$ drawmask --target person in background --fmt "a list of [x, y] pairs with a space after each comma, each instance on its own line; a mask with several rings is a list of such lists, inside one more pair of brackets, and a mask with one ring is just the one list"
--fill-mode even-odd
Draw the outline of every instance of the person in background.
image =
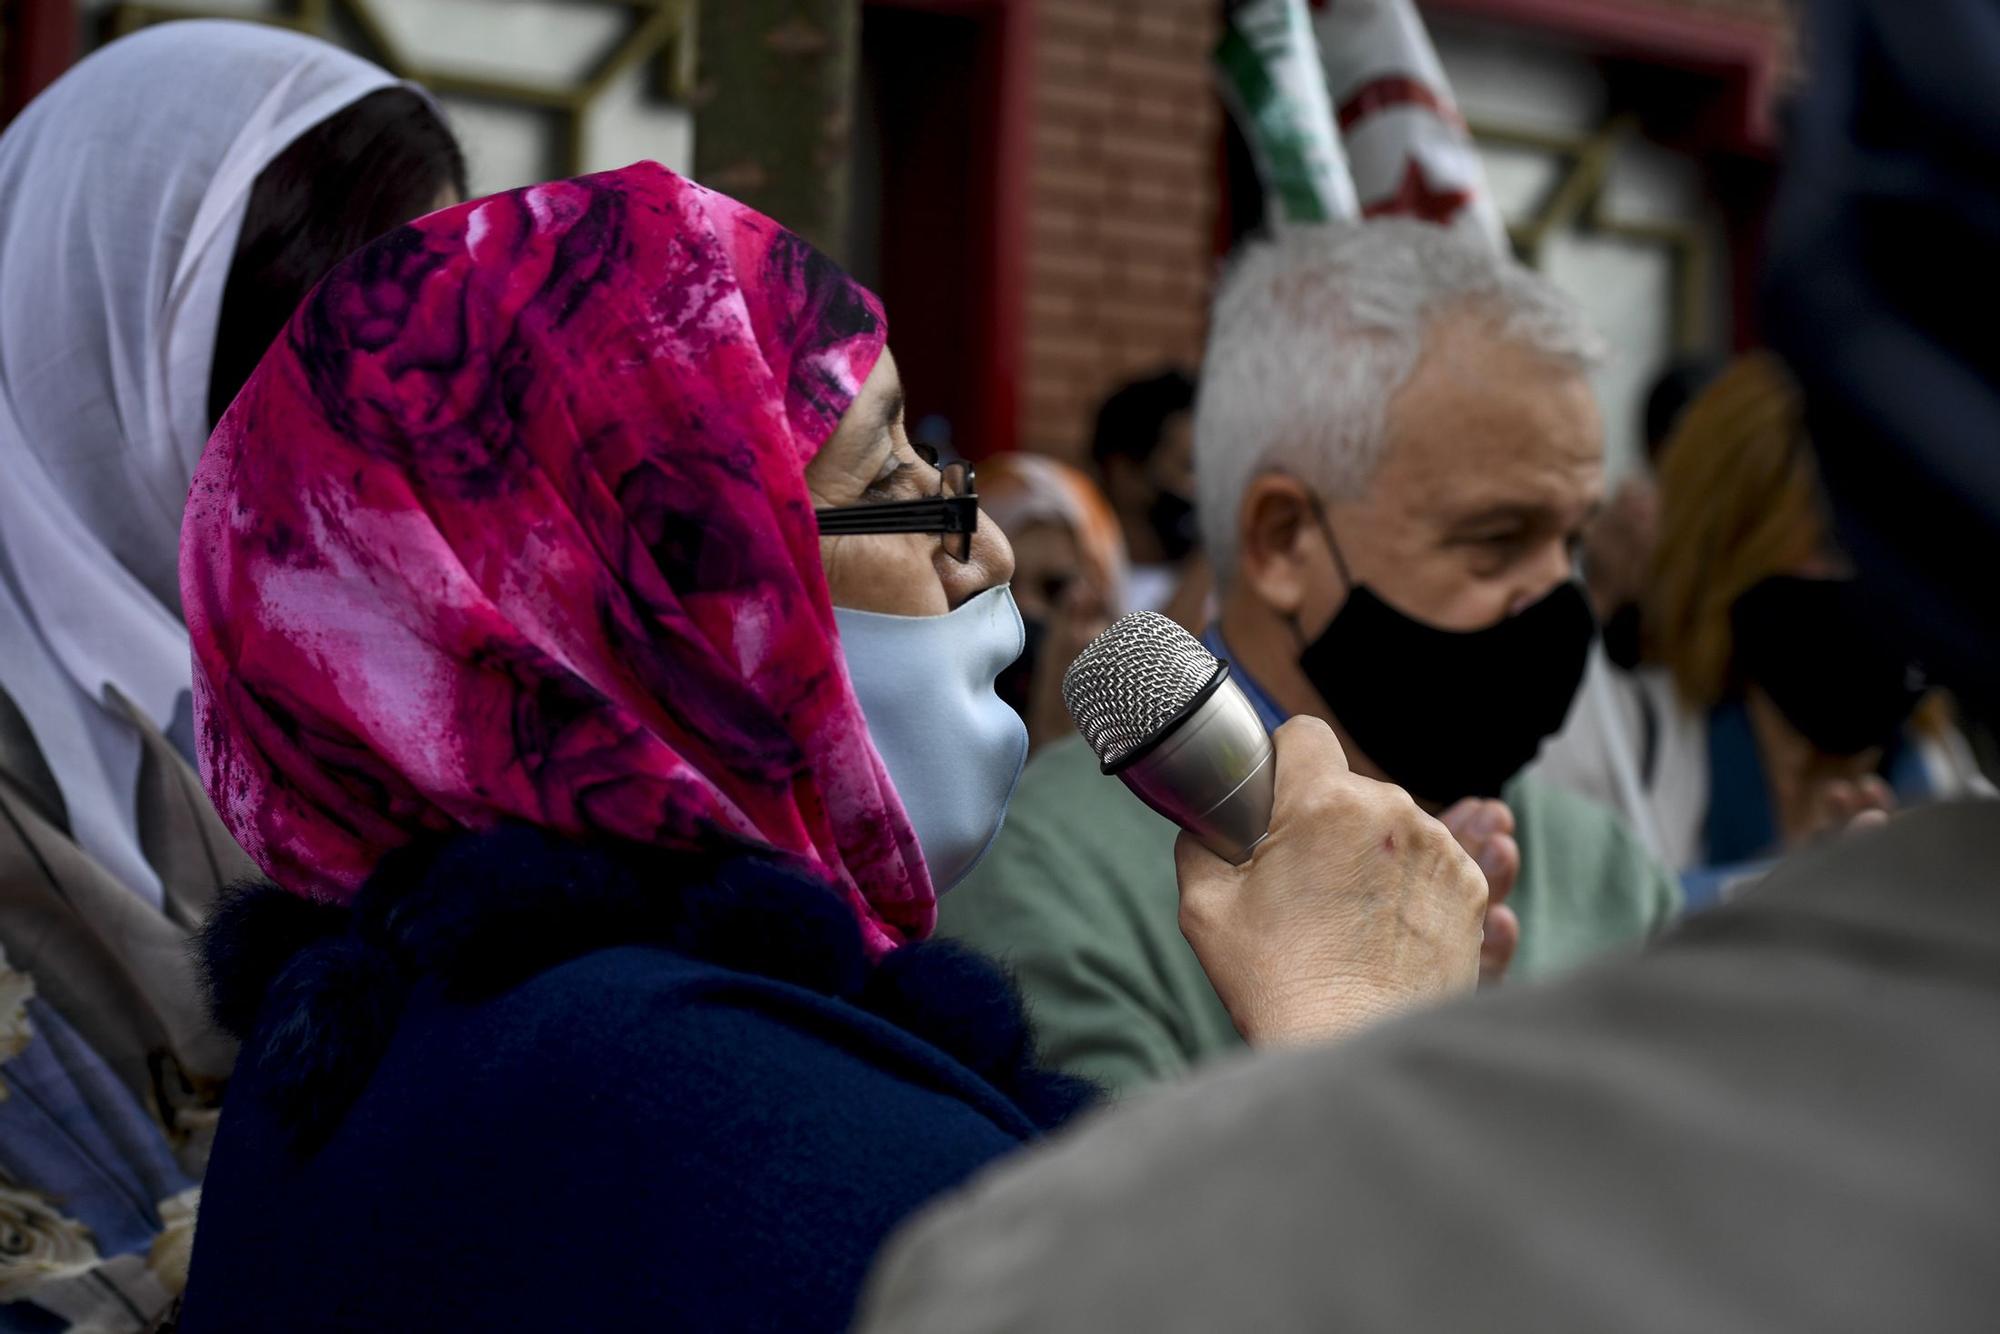
[[[1518, 774], [1569, 709], [1595, 626], [1571, 563], [1574, 544], [1600, 497], [1602, 431], [1585, 375], [1598, 343], [1572, 306], [1544, 281], [1471, 240], [1424, 222], [1386, 221], [1303, 229], [1249, 247], [1233, 266], [1215, 303], [1194, 432], [1206, 547], [1222, 584], [1221, 614], [1205, 638], [1272, 727], [1298, 714], [1331, 723], [1356, 770], [1403, 786], [1455, 831], [1511, 908], [1490, 927], [1485, 972], [1541, 977], [1650, 936], [1678, 911], [1678, 888], [1606, 809]], [[1107, 776], [1079, 737], [1048, 746], [1028, 768], [994, 851], [942, 913], [941, 930], [1002, 958], [1021, 979], [1050, 1059], [1119, 1091], [1133, 1090], [1240, 1047], [1239, 1033], [1181, 933], [1175, 889], [1175, 828]]]
[[1652, 565], [1658, 530], [1657, 475], [1668, 439], [1686, 407], [1723, 367], [1708, 358], [1678, 361], [1659, 376], [1648, 393], [1643, 412], [1644, 467], [1625, 479], [1587, 530], [1581, 558], [1587, 584], [1601, 626], [1604, 650], [1613, 666], [1626, 671], [1635, 669], [1642, 659], [1641, 603]]
[[1157, 610], [1198, 633], [1207, 616], [1213, 581], [1200, 549], [1201, 535], [1195, 500], [1191, 427], [1195, 388], [1190, 374], [1171, 367], [1122, 386], [1102, 403], [1095, 419], [1091, 445], [1091, 459], [1122, 530], [1131, 565], [1125, 610]]
[[1037, 453], [1006, 453], [982, 462], [978, 479], [983, 513], [1004, 531], [1015, 553], [1014, 591], [1026, 628], [1026, 649], [1000, 676], [997, 687], [1003, 699], [1022, 716], [1029, 729], [1031, 753], [1074, 732], [1060, 688], [1064, 671], [1094, 636], [1108, 626], [1115, 609], [1124, 605], [1127, 564], [1119, 527], [1100, 491], [1082, 471]]
[[198, 1182], [235, 1047], [205, 1016], [187, 940], [222, 886], [255, 870], [221, 826], [192, 769], [189, 652], [175, 572], [183, 500], [209, 431], [298, 301], [333, 263], [371, 237], [462, 194], [465, 171], [455, 142], [428, 98], [370, 64], [315, 40], [252, 23], [172, 22], [115, 42], [66, 73], [0, 136], [0, 1180], [0, 1328], [140, 1328], [182, 1283]]
[[1650, 578], [1658, 538], [1659, 506], [1656, 477], [1668, 439], [1689, 402], [1721, 369], [1721, 363], [1694, 358], [1673, 365], [1658, 378], [1647, 396], [1643, 417], [1645, 467], [1628, 476], [1586, 531], [1580, 562], [1601, 629], [1600, 642], [1592, 649], [1579, 696], [1562, 731], [1547, 745], [1532, 771], [1537, 777], [1612, 806], [1654, 857], [1678, 868], [1682, 862], [1660, 831], [1639, 769], [1644, 738], [1627, 730], [1626, 673], [1637, 670], [1643, 661], [1642, 600]]
[[[1706, 903], [1750, 867], [1843, 828], [1860, 813], [1981, 790], [1985, 785], [1943, 696], [1927, 691], [1910, 645], [1867, 630], [1871, 618], [1832, 531], [1797, 389], [1775, 356], [1755, 352], [1737, 361], [1684, 412], [1660, 467], [1659, 538], [1644, 601], [1649, 668], [1618, 679], [1617, 727], [1640, 740], [1637, 762], [1649, 821], [1661, 832], [1667, 854], [1684, 872], [1692, 906]], [[1582, 728], [1551, 746], [1544, 772], [1551, 778], [1612, 797], [1607, 738]]]
[[[316, 288], [223, 420], [194, 479], [181, 555], [205, 780], [228, 826], [271, 879], [218, 911], [203, 940], [216, 1015], [246, 1040], [210, 1168], [182, 1324], [183, 1332], [608, 1329], [844, 1331], [875, 1248], [905, 1213], [1071, 1115], [1091, 1091], [1038, 1065], [1020, 1007], [997, 968], [958, 947], [927, 944], [936, 904], [992, 841], [1026, 752], [1025, 729], [992, 688], [1022, 643], [1009, 548], [961, 464], [938, 470], [905, 436], [900, 385], [878, 301], [800, 239], [733, 201], [644, 162], [623, 170], [511, 192], [433, 215], [365, 247]], [[1328, 728], [1302, 720], [1281, 732], [1275, 829], [1253, 867], [1183, 850], [1190, 936], [1245, 1031], [1261, 1043], [1315, 1040], [1472, 985], [1488, 893], [1477, 866], [1402, 792], [1350, 773]]]

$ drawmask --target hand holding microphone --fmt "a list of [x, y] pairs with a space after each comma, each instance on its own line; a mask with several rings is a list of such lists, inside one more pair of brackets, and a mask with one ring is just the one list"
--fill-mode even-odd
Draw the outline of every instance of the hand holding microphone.
[[1110, 774], [1115, 773], [1145, 802], [1184, 827], [1176, 849], [1183, 931], [1240, 1032], [1254, 1044], [1305, 1041], [1340, 1035], [1410, 1005], [1471, 988], [1479, 973], [1482, 923], [1488, 903], [1487, 877], [1444, 825], [1424, 813], [1402, 789], [1353, 774], [1333, 731], [1317, 719], [1295, 717], [1271, 736], [1221, 665], [1181, 628], [1150, 612], [1124, 616], [1085, 650], [1064, 681], [1070, 711]]
[[1441, 823], [1424, 813], [1402, 789], [1353, 774], [1333, 730], [1316, 718], [1297, 717], [1275, 733], [1277, 782], [1269, 834], [1246, 864], [1230, 865], [1184, 833], [1176, 846], [1183, 931], [1244, 1038], [1258, 1044], [1320, 1040], [1353, 1031], [1399, 1010], [1471, 989], [1477, 978], [1487, 887], [1485, 876]]

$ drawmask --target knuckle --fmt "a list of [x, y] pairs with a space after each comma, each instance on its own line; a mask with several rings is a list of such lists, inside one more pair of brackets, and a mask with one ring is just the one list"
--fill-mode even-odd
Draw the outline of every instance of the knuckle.
[[1491, 899], [1490, 888], [1484, 874], [1476, 864], [1461, 856], [1455, 860], [1452, 870], [1452, 881], [1461, 904], [1479, 915], [1483, 916]]
[[1182, 935], [1191, 941], [1200, 939], [1211, 933], [1217, 920], [1217, 912], [1206, 896], [1198, 893], [1183, 896], [1178, 910], [1177, 922]]
[[1456, 844], [1455, 836], [1439, 821], [1424, 812], [1409, 793], [1400, 787], [1383, 785], [1384, 817], [1391, 820], [1411, 838], [1421, 845], [1431, 844], [1440, 839]]
[[1302, 805], [1309, 815], [1319, 820], [1337, 815], [1349, 805], [1351, 797], [1343, 784], [1333, 781], [1316, 782], [1306, 791]]
[[1354, 783], [1348, 776], [1328, 773], [1316, 775], [1296, 793], [1296, 805], [1301, 814], [1317, 822], [1335, 817], [1351, 809], [1354, 799]]

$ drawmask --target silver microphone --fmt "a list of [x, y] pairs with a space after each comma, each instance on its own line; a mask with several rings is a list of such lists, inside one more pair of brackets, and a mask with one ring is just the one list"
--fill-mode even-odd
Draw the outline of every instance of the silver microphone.
[[1239, 865], [1267, 835], [1274, 798], [1274, 748], [1261, 718], [1222, 664], [1182, 627], [1157, 612], [1127, 613], [1089, 643], [1065, 673], [1062, 692], [1070, 713], [1107, 775], [1116, 774], [1142, 802], [1196, 836], [1208, 849]]

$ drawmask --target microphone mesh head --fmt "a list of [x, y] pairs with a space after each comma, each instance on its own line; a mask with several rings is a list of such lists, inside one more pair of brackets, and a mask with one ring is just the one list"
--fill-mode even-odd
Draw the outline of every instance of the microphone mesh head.
[[1088, 644], [1066, 672], [1062, 683], [1065, 702], [1073, 720], [1103, 765], [1110, 767], [1154, 738], [1162, 728], [1175, 719], [1215, 676], [1218, 660], [1181, 626], [1158, 612], [1140, 611], [1125, 614]]

